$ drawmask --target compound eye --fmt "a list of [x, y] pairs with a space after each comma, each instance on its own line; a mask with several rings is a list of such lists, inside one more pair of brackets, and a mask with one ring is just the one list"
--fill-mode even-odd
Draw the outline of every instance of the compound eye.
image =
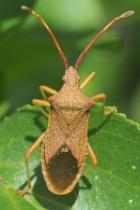
[[66, 80], [65, 76], [66, 75], [62, 76], [63, 83], [64, 81], [65, 83], [65, 78]]

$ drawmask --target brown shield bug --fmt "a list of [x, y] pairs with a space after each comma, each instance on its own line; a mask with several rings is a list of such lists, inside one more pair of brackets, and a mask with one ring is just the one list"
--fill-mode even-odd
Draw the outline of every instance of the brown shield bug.
[[[115, 110], [114, 106], [109, 112], [104, 110], [105, 106], [106, 94], [99, 94], [89, 98], [82, 93], [82, 90], [95, 75], [95, 72], [91, 73], [85, 81], [79, 86], [79, 77], [77, 72], [80, 64], [85, 55], [90, 48], [101, 35], [112, 25], [117, 21], [123, 18], [125, 18], [135, 13], [133, 11], [129, 11], [124, 13], [120, 16], [114, 19], [102, 30], [97, 34], [95, 38], [91, 41], [80, 55], [75, 63], [75, 67], [69, 66], [64, 54], [61, 49], [53, 33], [46, 23], [39, 15], [29, 8], [25, 6], [22, 6], [22, 9], [36, 16], [45, 27], [52, 39], [58, 51], [64, 65], [65, 73], [62, 79], [64, 83], [62, 87], [59, 92], [56, 91], [46, 86], [40, 86], [40, 90], [42, 95], [44, 99], [40, 100], [34, 99], [32, 102], [33, 104], [38, 106], [42, 113], [49, 119], [48, 123], [48, 127], [46, 131], [41, 135], [31, 147], [26, 154], [24, 159], [25, 161], [26, 170], [28, 182], [28, 187], [24, 190], [20, 190], [16, 191], [16, 194], [24, 195], [31, 187], [30, 175], [28, 165], [28, 159], [39, 145], [42, 143], [41, 152], [41, 162], [42, 172], [47, 186], [50, 191], [55, 194], [63, 195], [69, 193], [73, 190], [81, 175], [82, 175], [88, 153], [93, 163], [93, 165], [89, 170], [93, 169], [97, 165], [97, 161], [94, 153], [87, 139], [88, 120], [89, 114], [90, 109], [95, 105], [95, 101], [103, 98], [102, 114], [106, 115], [111, 113]], [[50, 106], [50, 113], [49, 115], [39, 106]], [[47, 99], [45, 93], [47, 92], [53, 95]]]

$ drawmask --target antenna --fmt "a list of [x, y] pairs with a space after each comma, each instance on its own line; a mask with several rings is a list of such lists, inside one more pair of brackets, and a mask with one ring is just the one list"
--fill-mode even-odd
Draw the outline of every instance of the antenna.
[[128, 11], [124, 13], [118, 17], [115, 18], [100, 31], [92, 40], [87, 46], [82, 53], [81, 53], [76, 61], [75, 66], [76, 69], [78, 70], [80, 64], [83, 59], [88, 51], [91, 47], [102, 34], [110, 27], [116, 22], [123, 18], [125, 18], [134, 14], [135, 12], [131, 10], [132, 11]]
[[[131, 11], [128, 11], [124, 13], [118, 17], [115, 18], [102, 29], [92, 40], [86, 47], [82, 53], [81, 53], [76, 61], [75, 65], [75, 69], [79, 70], [78, 69], [80, 64], [83, 59], [88, 51], [100, 36], [110, 27], [116, 22], [123, 18], [125, 18], [134, 14], [135, 12], [133, 10], [129, 10]], [[61, 58], [64, 65], [64, 69], [68, 69], [68, 63], [66, 58], [57, 41], [53, 33], [46, 23], [41, 17], [40, 15], [35, 12], [35, 11], [31, 9], [26, 6], [21, 6], [21, 9], [26, 11], [36, 16], [39, 20], [44, 26], [47, 30], [53, 41], [56, 47]]]
[[31, 9], [26, 6], [21, 6], [21, 9], [26, 11], [36, 16], [43, 25], [44, 25], [52, 39], [56, 47], [61, 58], [64, 65], [64, 69], [67, 69], [68, 67], [68, 63], [66, 58], [59, 45], [53, 33], [46, 23], [41, 17], [41, 16]]

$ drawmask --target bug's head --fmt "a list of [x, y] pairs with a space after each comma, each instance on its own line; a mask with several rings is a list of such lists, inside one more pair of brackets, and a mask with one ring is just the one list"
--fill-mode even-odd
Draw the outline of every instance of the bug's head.
[[80, 79], [80, 78], [78, 74], [76, 69], [74, 69], [71, 65], [69, 68], [65, 70], [65, 74], [62, 78], [63, 81], [66, 85], [73, 86], [77, 85], [78, 87]]

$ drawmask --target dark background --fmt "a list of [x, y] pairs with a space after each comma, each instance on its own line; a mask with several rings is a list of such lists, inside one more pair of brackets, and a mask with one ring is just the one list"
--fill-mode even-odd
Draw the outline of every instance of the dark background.
[[120, 15], [127, 10], [135, 10], [135, 15], [121, 20], [111, 27], [96, 43], [90, 50], [81, 64], [79, 69], [79, 73], [82, 82], [92, 71], [96, 71], [96, 76], [92, 82], [83, 90], [90, 97], [99, 93], [105, 93], [107, 96], [107, 105], [113, 106], [116, 105], [119, 112], [125, 113], [127, 117], [140, 123], [140, 58], [139, 54], [140, 50], [140, 1], [134, 0], [129, 0], [125, 1], [119, 0], [115, 1], [109, 0], [72, 0], [70, 1], [64, 0], [0, 0], [0, 33], [1, 37], [0, 42], [0, 116], [2, 119], [4, 115], [8, 115], [21, 106], [27, 103], [31, 104], [32, 98], [41, 98], [39, 90], [39, 85], [47, 85], [58, 91], [62, 85], [62, 75], [64, 74], [63, 65], [55, 47], [47, 32], [38, 20], [32, 15], [20, 9], [20, 5], [26, 5], [32, 8], [44, 18], [54, 33], [59, 43], [67, 58], [70, 65], [74, 65], [77, 58], [82, 51], [95, 35], [110, 21], [115, 17]]

